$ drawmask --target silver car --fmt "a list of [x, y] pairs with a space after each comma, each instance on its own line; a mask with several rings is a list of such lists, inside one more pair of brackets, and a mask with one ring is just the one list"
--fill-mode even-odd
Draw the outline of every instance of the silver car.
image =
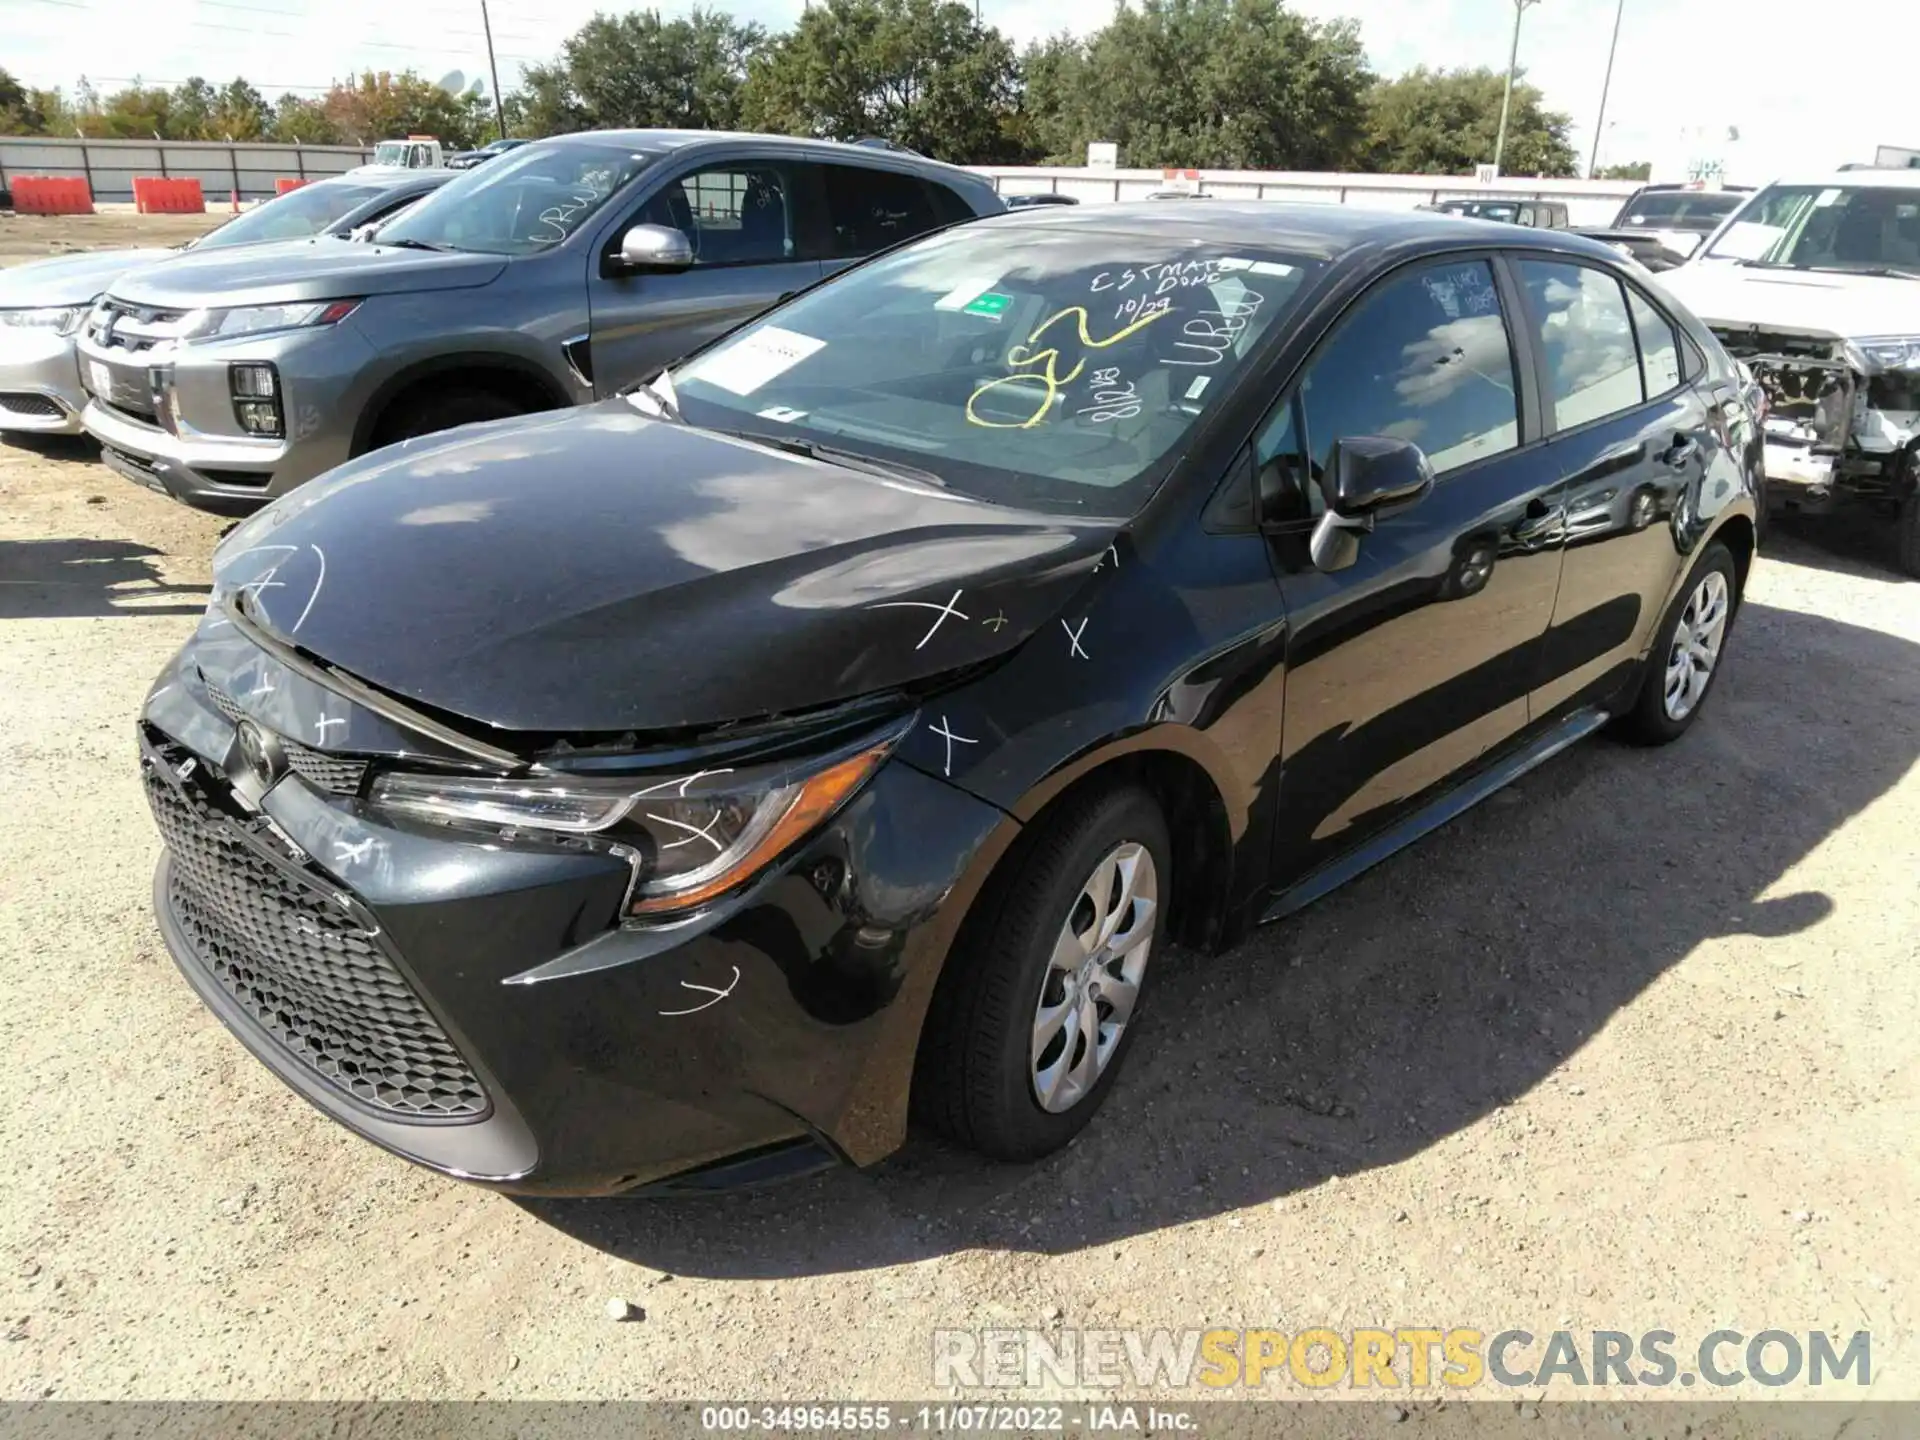
[[89, 400], [83, 422], [118, 473], [203, 509], [238, 515], [367, 450], [452, 427], [609, 396], [851, 261], [927, 231], [1004, 208], [985, 179], [905, 152], [790, 138], [704, 132], [626, 131], [580, 134], [527, 144], [464, 173], [362, 244], [323, 242], [190, 257], [117, 280], [87, 318], [78, 341]]
[[183, 251], [204, 252], [328, 233], [342, 235], [384, 218], [452, 178], [450, 172], [393, 171], [319, 180], [258, 205], [209, 233], [174, 249], [132, 249], [68, 255], [0, 270], [0, 431], [72, 435], [81, 431], [80, 414], [85, 401], [73, 338], [90, 305], [121, 275], [175, 258]]

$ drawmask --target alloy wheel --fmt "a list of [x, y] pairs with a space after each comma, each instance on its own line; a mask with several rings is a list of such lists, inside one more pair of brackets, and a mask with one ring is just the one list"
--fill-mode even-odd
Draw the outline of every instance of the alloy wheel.
[[1666, 715], [1673, 721], [1683, 720], [1697, 707], [1709, 684], [1724, 643], [1730, 610], [1730, 591], [1726, 579], [1717, 569], [1706, 572], [1688, 600], [1673, 635], [1665, 676], [1664, 705]]
[[1041, 1107], [1052, 1114], [1067, 1111], [1089, 1094], [1110, 1062], [1132, 1017], [1149, 955], [1157, 911], [1158, 879], [1152, 855], [1143, 845], [1129, 841], [1115, 847], [1084, 882], [1057, 937], [1035, 1011], [1030, 1051], [1032, 1090]]

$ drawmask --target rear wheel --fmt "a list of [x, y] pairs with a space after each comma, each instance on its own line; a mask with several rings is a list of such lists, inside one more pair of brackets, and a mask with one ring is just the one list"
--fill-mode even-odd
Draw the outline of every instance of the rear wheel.
[[1167, 827], [1157, 805], [1144, 791], [1125, 786], [1080, 798], [1046, 824], [981, 901], [994, 908], [975, 917], [934, 1002], [915, 1083], [915, 1105], [922, 1117], [958, 1141], [997, 1158], [1029, 1161], [1062, 1147], [1085, 1126], [1104, 1099], [1134, 1034], [1149, 963], [1159, 942], [1172, 876]]
[[1633, 706], [1620, 720], [1625, 737], [1643, 745], [1666, 744], [1680, 737], [1694, 722], [1720, 669], [1738, 597], [1736, 567], [1730, 550], [1717, 540], [1703, 550], [1661, 628], [1645, 667], [1641, 688]]

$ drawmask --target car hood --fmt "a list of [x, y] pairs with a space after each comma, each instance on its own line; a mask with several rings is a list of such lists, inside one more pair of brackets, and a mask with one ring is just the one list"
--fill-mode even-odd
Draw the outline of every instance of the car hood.
[[1716, 261], [1697, 261], [1662, 274], [1664, 288], [1702, 320], [1714, 327], [1774, 329], [1851, 338], [1920, 334], [1920, 281], [1867, 275], [1764, 269]]
[[46, 307], [88, 304], [126, 272], [175, 258], [175, 253], [161, 248], [91, 252], [50, 258], [0, 270], [0, 309]]
[[129, 273], [111, 287], [114, 298], [139, 305], [175, 309], [293, 303], [398, 292], [415, 293], [486, 285], [503, 271], [504, 257], [457, 252], [407, 250], [324, 236], [210, 250], [176, 256], [164, 265]]
[[1005, 654], [1052, 617], [1106, 552], [1118, 523], [1064, 518], [976, 501], [924, 484], [870, 474], [644, 416], [622, 399], [585, 408], [476, 426], [383, 450], [296, 490], [237, 529], [216, 552], [216, 588], [258, 626], [355, 677], [427, 707], [508, 731], [570, 733], [678, 730], [799, 711], [927, 680]]

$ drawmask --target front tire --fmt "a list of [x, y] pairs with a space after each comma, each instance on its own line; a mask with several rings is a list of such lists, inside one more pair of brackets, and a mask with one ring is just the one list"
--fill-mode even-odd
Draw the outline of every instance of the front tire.
[[1738, 600], [1738, 576], [1733, 556], [1723, 542], [1713, 541], [1700, 555], [1661, 627], [1645, 666], [1640, 690], [1631, 709], [1621, 717], [1620, 730], [1633, 743], [1662, 746], [1680, 738], [1694, 723], [1719, 673]]
[[460, 426], [506, 418], [525, 413], [524, 408], [507, 397], [485, 389], [449, 389], [401, 399], [382, 416], [376, 434], [375, 448], [437, 433]]
[[1156, 802], [1141, 789], [1125, 785], [1072, 800], [1010, 859], [978, 903], [991, 907], [970, 918], [930, 1012], [914, 1087], [915, 1108], [926, 1121], [955, 1140], [993, 1157], [1013, 1161], [1035, 1160], [1062, 1147], [1083, 1129], [1104, 1100], [1134, 1036], [1150, 958], [1158, 948], [1173, 879], [1168, 828]]

